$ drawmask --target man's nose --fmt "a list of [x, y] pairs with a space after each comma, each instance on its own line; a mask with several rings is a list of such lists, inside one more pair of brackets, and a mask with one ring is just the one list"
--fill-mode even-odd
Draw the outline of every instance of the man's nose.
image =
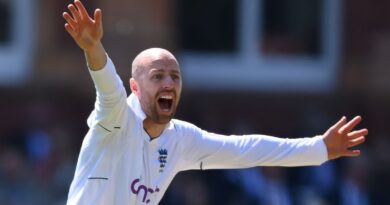
[[169, 76], [165, 78], [163, 82], [163, 85], [164, 89], [172, 89], [174, 86], [174, 79], [173, 81], [172, 77]]

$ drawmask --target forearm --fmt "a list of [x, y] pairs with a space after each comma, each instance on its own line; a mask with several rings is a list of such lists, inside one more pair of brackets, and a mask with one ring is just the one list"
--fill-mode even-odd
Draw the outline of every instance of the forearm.
[[84, 50], [85, 56], [89, 69], [95, 71], [101, 70], [106, 64], [107, 63], [107, 59], [106, 52], [101, 42], [99, 41], [96, 45], [92, 47], [88, 50]]
[[257, 145], [259, 155], [264, 157], [258, 157], [260, 165], [267, 166], [307, 166], [320, 165], [327, 161], [327, 153], [326, 146], [323, 140], [322, 136], [318, 136], [310, 138], [287, 139], [279, 138], [268, 136], [261, 136], [262, 139], [258, 146]]
[[115, 67], [113, 63], [109, 57], [105, 54], [106, 63], [102, 67], [101, 69], [96, 71], [89, 69], [92, 78], [96, 89], [96, 100], [95, 107], [94, 111], [88, 120], [88, 124], [90, 127], [94, 124], [93, 121], [98, 122], [102, 126], [108, 130], [112, 130], [118, 121], [121, 121], [122, 117], [126, 112], [123, 110], [127, 107], [126, 104], [126, 97], [127, 97], [125, 89], [121, 80], [116, 73]]
[[207, 157], [201, 160], [203, 163], [205, 169], [234, 168], [241, 168], [257, 166], [302, 166], [319, 165], [327, 160], [327, 154], [326, 147], [321, 136], [313, 138], [287, 139], [273, 137], [269, 136], [261, 135], [233, 136], [225, 136], [222, 135], [215, 137], [216, 136], [206, 137], [213, 142], [207, 144], [219, 144], [215, 141], [220, 141], [220, 147], [214, 145], [213, 152], [206, 155]]
[[90, 74], [94, 83], [97, 92], [97, 96], [101, 98], [105, 98], [107, 100], [116, 96], [112, 96], [114, 95], [119, 95], [114, 93], [121, 93], [122, 95], [126, 95], [125, 92], [121, 79], [119, 77], [116, 72], [115, 67], [113, 63], [109, 57], [105, 53], [104, 56], [105, 61], [103, 65], [100, 65], [100, 68], [97, 70], [93, 70], [89, 64], [88, 63]]

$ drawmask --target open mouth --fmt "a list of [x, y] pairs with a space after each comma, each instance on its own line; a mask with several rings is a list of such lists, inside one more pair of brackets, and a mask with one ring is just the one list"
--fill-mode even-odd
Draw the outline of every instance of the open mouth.
[[162, 111], [167, 112], [171, 111], [171, 110], [173, 103], [173, 97], [168, 95], [164, 95], [160, 97], [159, 96], [158, 102], [159, 106]]

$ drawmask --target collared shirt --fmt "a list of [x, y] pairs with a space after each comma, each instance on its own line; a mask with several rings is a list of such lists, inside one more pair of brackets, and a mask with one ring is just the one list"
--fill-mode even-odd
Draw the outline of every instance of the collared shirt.
[[176, 174], [181, 171], [195, 169], [217, 169], [240, 168], [259, 166], [298, 166], [319, 165], [327, 160], [327, 151], [321, 135], [310, 138], [285, 139], [262, 135], [256, 135], [228, 136], [210, 133], [201, 129], [190, 123], [174, 119], [170, 121], [166, 128], [159, 137], [152, 140], [143, 128], [143, 121], [146, 117], [136, 96], [132, 93], [128, 98], [121, 79], [117, 76], [113, 62], [108, 58], [106, 65], [100, 71], [90, 71], [97, 93], [95, 108], [87, 120], [89, 130], [83, 141], [74, 177], [69, 192], [67, 205], [108, 205], [158, 204]]

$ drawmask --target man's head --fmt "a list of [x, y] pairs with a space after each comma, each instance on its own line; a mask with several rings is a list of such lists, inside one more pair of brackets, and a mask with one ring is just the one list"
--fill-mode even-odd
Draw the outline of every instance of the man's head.
[[141, 52], [141, 53], [137, 55], [132, 64], [132, 77], [130, 80], [130, 87], [132, 91], [138, 98], [140, 100], [141, 106], [146, 115], [155, 123], [162, 124], [168, 123], [174, 116], [180, 97], [182, 86], [180, 67], [175, 57], [167, 50], [159, 48], [151, 48]]

